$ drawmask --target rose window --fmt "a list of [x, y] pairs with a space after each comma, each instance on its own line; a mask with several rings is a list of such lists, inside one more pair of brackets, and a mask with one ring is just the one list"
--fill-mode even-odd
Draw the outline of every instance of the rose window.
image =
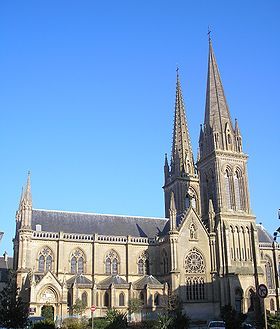
[[185, 259], [185, 266], [187, 273], [204, 273], [205, 271], [205, 266], [203, 257], [200, 252], [199, 253], [196, 249], [192, 249], [188, 254]]

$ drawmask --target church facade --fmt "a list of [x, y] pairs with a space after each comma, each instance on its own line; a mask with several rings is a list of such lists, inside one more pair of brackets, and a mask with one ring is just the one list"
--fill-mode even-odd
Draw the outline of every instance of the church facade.
[[130, 299], [135, 298], [142, 300], [141, 318], [150, 317], [166, 308], [167, 295], [171, 293], [177, 294], [183, 302], [184, 311], [194, 320], [207, 320], [219, 318], [221, 307], [230, 304], [237, 310], [253, 316], [256, 309], [256, 288], [261, 282], [268, 286], [268, 296], [265, 300], [265, 307], [273, 312], [279, 309], [279, 289], [280, 247], [261, 225], [257, 224], [250, 207], [247, 168], [247, 157], [242, 148], [242, 137], [237, 121], [232, 122], [212, 45], [210, 39], [205, 114], [205, 120], [200, 132], [198, 160], [195, 164], [191, 145], [179, 76], [177, 71], [175, 110], [171, 162], [165, 157], [164, 174], [165, 218], [121, 216], [36, 209], [32, 208], [30, 174], [16, 216], [16, 232], [14, 240], [14, 268], [17, 272], [17, 280], [22, 295], [29, 304], [31, 314], [40, 315], [45, 304], [51, 306], [57, 319], [69, 316], [77, 298], [87, 305], [86, 315], [90, 317], [90, 305], [96, 305], [95, 316], [104, 316], [108, 308], [113, 307], [127, 312]]

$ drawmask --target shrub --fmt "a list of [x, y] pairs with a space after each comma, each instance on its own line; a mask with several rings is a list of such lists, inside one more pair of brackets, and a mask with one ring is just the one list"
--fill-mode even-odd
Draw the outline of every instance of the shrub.
[[55, 329], [55, 323], [53, 321], [49, 320], [43, 320], [45, 321], [41, 321], [34, 323], [34, 324], [32, 328], [35, 329]]
[[84, 317], [80, 318], [67, 318], [63, 320], [61, 329], [88, 329], [88, 320]]

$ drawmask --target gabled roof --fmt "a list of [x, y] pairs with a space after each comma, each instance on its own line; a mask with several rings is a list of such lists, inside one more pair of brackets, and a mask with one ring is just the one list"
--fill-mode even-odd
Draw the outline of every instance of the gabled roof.
[[133, 283], [133, 286], [137, 289], [143, 289], [148, 285], [153, 288], [153, 287], [158, 288], [156, 287], [162, 288], [163, 286], [164, 285], [153, 276], [151, 275], [145, 275], [140, 279]]
[[87, 278], [83, 275], [81, 274], [79, 274], [74, 276], [68, 280], [67, 281], [67, 285], [69, 286], [73, 286], [71, 285], [75, 284], [79, 286], [92, 286], [92, 281]]
[[136, 237], [147, 237], [152, 238], [159, 234], [163, 229], [166, 223], [167, 219], [161, 218], [124, 216], [116, 215], [108, 215], [89, 213], [70, 212], [62, 211], [44, 210], [32, 209], [32, 229], [35, 230], [37, 224], [41, 225], [41, 230], [51, 232], [59, 232], [83, 234], [92, 234], [96, 233], [102, 235], [125, 236], [129, 235]]
[[259, 242], [262, 243], [273, 243], [273, 241], [274, 241], [272, 236], [268, 232], [261, 224], [257, 224], [258, 236]]
[[128, 288], [129, 286], [128, 282], [118, 275], [114, 275], [105, 279], [99, 283], [98, 284], [97, 286], [103, 288], [109, 288], [113, 283], [116, 286], [120, 286]]

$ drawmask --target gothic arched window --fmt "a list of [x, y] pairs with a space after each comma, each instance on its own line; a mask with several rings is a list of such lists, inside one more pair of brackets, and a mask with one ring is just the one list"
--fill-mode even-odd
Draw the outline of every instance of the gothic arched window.
[[119, 273], [119, 258], [116, 252], [112, 250], [111, 250], [106, 254], [105, 259], [105, 273], [109, 275], [110, 274], [111, 274], [115, 275]]
[[255, 293], [252, 288], [251, 290], [250, 288], [248, 296], [248, 303], [249, 301], [248, 305], [249, 303], [248, 311], [254, 311], [255, 309]]
[[124, 306], [125, 305], [124, 298], [125, 300], [124, 296], [124, 293], [120, 293], [119, 298], [119, 306]]
[[191, 203], [190, 196], [187, 194], [185, 198], [185, 209], [188, 209], [189, 208]]
[[234, 174], [234, 178], [233, 176], [234, 182], [235, 200], [235, 205], [237, 210], [241, 210], [242, 209], [241, 196], [241, 179], [240, 175], [238, 171], [237, 170]]
[[83, 253], [80, 249], [78, 249], [73, 252], [72, 252], [70, 257], [71, 273], [74, 274], [80, 274], [84, 273], [84, 269], [85, 257]]
[[52, 258], [49, 254], [46, 258], [46, 271], [51, 271], [52, 269]]
[[231, 190], [231, 176], [229, 171], [228, 168], [225, 172], [224, 178], [225, 184], [225, 189], [226, 205], [228, 209], [232, 209], [232, 205]]
[[242, 305], [243, 293], [241, 289], [236, 289], [235, 294], [235, 310], [239, 313], [243, 312], [242, 311]]
[[273, 299], [271, 299], [270, 302], [270, 309], [271, 311], [275, 311], [275, 304]]
[[112, 274], [114, 275], [118, 274], [118, 262], [116, 258], [114, 258], [112, 262]]
[[39, 254], [38, 261], [38, 271], [41, 272], [52, 271], [53, 259], [52, 252], [48, 247], [44, 247], [40, 252]]
[[155, 306], [159, 306], [159, 294], [157, 293], [155, 293], [154, 298], [154, 304]]
[[104, 295], [104, 305], [105, 307], [109, 307], [109, 295], [107, 291], [106, 291]]
[[143, 275], [144, 273], [144, 263], [143, 259], [139, 259], [138, 264], [138, 274]]
[[163, 274], [168, 274], [169, 270], [168, 257], [166, 250], [164, 249], [162, 252], [162, 258], [163, 270]]
[[105, 265], [105, 270], [106, 274], [111, 274], [111, 260], [108, 256], [108, 258], [106, 258]]
[[85, 292], [83, 292], [82, 297], [82, 303], [84, 306], [88, 306], [87, 297], [87, 293]]
[[267, 257], [265, 257], [266, 261], [265, 267], [266, 281], [268, 289], [273, 289], [273, 282], [272, 265], [271, 260]]
[[39, 255], [38, 266], [38, 271], [40, 272], [44, 272], [45, 268], [45, 258], [42, 254], [40, 257]]
[[138, 274], [143, 275], [145, 274], [149, 275], [150, 271], [149, 264], [149, 255], [147, 251], [144, 251], [139, 255], [138, 260]]

